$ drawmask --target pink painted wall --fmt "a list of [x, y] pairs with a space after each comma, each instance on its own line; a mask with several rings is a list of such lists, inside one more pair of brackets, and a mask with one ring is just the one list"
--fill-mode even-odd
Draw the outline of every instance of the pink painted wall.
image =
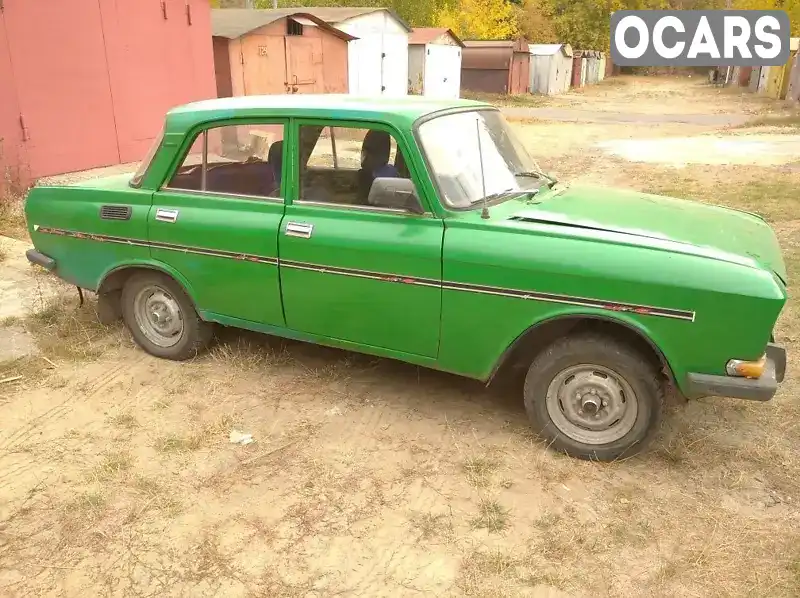
[[[7, 166], [19, 166], [32, 178], [141, 159], [162, 125], [165, 112], [175, 105], [216, 96], [210, 26], [210, 10], [207, 0], [165, 0], [166, 18], [160, 0], [73, 0], [64, 3], [47, 0], [5, 0], [1, 21], [9, 43], [0, 46], [0, 137], [8, 137], [17, 150], [0, 159]], [[21, 139], [18, 115], [22, 114], [28, 139]], [[8, 107], [5, 96], [15, 90], [17, 105]], [[12, 69], [4, 69], [4, 63], [11, 63]]]
[[4, 188], [7, 178], [14, 180], [30, 178], [27, 171], [20, 172], [21, 165], [27, 163], [27, 158], [24, 154], [24, 148], [22, 144], [22, 129], [19, 119], [20, 113], [16, 89], [10, 84], [13, 80], [11, 63], [9, 54], [1, 50], [8, 47], [4, 12], [0, 10], [0, 192]]

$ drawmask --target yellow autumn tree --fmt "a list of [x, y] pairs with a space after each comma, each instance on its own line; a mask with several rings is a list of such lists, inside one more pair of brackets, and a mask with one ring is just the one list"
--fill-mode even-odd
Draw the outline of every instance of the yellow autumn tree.
[[516, 36], [518, 32], [515, 7], [505, 0], [458, 0], [437, 10], [434, 16], [437, 26], [451, 28], [461, 39], [510, 39]]
[[791, 32], [793, 36], [800, 36], [800, 0], [733, 0], [732, 4], [732, 8], [739, 9], [745, 9], [772, 10], [777, 9], [786, 11], [789, 17], [791, 28]]
[[561, 41], [552, 20], [548, 15], [547, 8], [542, 0], [523, 0], [520, 6], [516, 8], [517, 15], [516, 16], [520, 35], [530, 43], [552, 43]]

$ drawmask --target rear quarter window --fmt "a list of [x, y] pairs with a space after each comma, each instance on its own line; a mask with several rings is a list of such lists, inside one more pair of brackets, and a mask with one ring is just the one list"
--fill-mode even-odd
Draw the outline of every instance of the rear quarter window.
[[140, 163], [138, 168], [130, 181], [130, 186], [136, 188], [140, 187], [143, 179], [153, 161], [154, 157], [161, 145], [164, 138], [164, 129], [162, 128], [158, 135], [153, 141], [147, 153]]

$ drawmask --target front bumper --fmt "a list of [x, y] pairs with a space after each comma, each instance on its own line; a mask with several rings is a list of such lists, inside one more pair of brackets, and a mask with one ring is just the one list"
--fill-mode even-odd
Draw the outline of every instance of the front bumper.
[[687, 396], [691, 398], [700, 398], [706, 396], [713, 396], [728, 397], [759, 401], [770, 401], [776, 393], [779, 384], [783, 382], [786, 368], [786, 353], [784, 348], [774, 343], [769, 343], [766, 350], [766, 365], [763, 374], [757, 379], [751, 379], [739, 377], [689, 373], [687, 382], [688, 388]]

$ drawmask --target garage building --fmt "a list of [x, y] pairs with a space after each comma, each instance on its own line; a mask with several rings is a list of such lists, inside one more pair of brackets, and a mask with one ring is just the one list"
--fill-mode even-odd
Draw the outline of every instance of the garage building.
[[217, 88], [219, 97], [250, 95], [308, 93], [346, 93], [348, 89], [348, 43], [355, 38], [308, 13], [296, 13], [286, 14], [280, 11], [237, 9], [217, 9], [212, 12], [212, 29]]
[[447, 98], [456, 98], [460, 96], [461, 57], [464, 44], [449, 28], [415, 28], [409, 38], [409, 89], [414, 93], [430, 97]]
[[39, 177], [141, 160], [160, 130], [166, 111], [175, 105], [216, 96], [208, 0], [169, 0], [146, 2], [121, 2], [113, 0], [73, 0], [69, 2], [34, 2], [30, 0], [3, 0], [0, 4], [0, 137], [0, 171], [24, 186]]

